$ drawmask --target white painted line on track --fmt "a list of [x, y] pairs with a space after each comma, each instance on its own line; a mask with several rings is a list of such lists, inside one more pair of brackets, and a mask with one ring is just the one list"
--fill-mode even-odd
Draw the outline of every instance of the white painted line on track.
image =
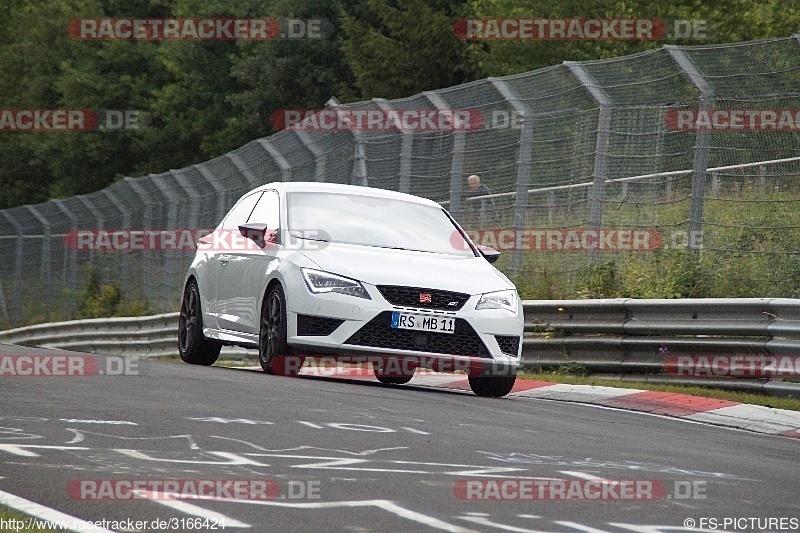
[[569, 521], [558, 521], [554, 523], [573, 528], [577, 531], [588, 533], [609, 533], [605, 530], [602, 530], [594, 528], [573, 522]]
[[574, 477], [591, 481], [608, 481], [607, 479], [590, 474], [582, 472], [576, 471], [559, 471], [566, 475]]
[[23, 513], [53, 524], [67, 531], [84, 532], [89, 530], [101, 533], [113, 533], [111, 530], [95, 527], [93, 522], [80, 519], [10, 493], [4, 491], [0, 491], [0, 504], [11, 508]]
[[[324, 509], [347, 508], [366, 508], [373, 507], [381, 509], [401, 518], [416, 522], [432, 528], [453, 533], [476, 533], [472, 530], [466, 529], [433, 517], [402, 507], [389, 500], [338, 501], [324, 502], [286, 502], [271, 500], [267, 501], [259, 500], [225, 499], [219, 501], [258, 505], [290, 508], [297, 509]], [[172, 500], [152, 500], [164, 505], [168, 505], [179, 511], [175, 503], [180, 503], [183, 510], [188, 514], [211, 512], [189, 503]], [[225, 517], [226, 525], [230, 526], [229, 519]], [[219, 520], [221, 524], [221, 514]]]
[[211, 523], [218, 524], [222, 528], [251, 528], [250, 524], [239, 521], [217, 512], [206, 509], [201, 507], [181, 500], [159, 499], [149, 499], [153, 502], [183, 513], [207, 520]]
[[515, 533], [548, 533], [547, 531], [535, 530], [494, 522], [488, 518], [470, 513], [469, 515], [458, 517], [463, 520], [494, 529], [498, 529], [504, 531], [509, 531]]

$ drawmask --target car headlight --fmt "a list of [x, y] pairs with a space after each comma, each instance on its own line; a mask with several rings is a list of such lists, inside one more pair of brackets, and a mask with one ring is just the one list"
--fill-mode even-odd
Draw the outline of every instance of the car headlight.
[[327, 272], [308, 268], [303, 268], [301, 271], [305, 282], [309, 290], [313, 293], [328, 293], [333, 292], [367, 299], [371, 299], [368, 293], [361, 283], [355, 280]]
[[518, 309], [517, 306], [517, 300], [518, 296], [516, 290], [506, 290], [495, 292], [482, 294], [476, 306], [475, 310], [490, 309], [504, 309], [516, 313]]

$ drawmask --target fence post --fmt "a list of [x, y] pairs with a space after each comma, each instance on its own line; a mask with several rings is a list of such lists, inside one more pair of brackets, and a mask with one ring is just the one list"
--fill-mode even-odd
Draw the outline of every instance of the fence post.
[[[453, 133], [453, 147], [451, 157], [449, 210], [456, 221], [463, 221], [464, 211], [462, 203], [464, 177], [463, 175], [464, 159], [466, 147], [466, 133], [462, 130], [458, 130]], [[449, 111], [450, 107], [438, 93], [432, 92], [424, 92], [422, 93], [434, 106], [439, 111]]]
[[[106, 196], [121, 214], [123, 219], [122, 226], [126, 229], [132, 229], [131, 212], [123, 204], [112, 191], [112, 188], [107, 188], [102, 190]], [[120, 279], [123, 280], [123, 283], [133, 277], [133, 272], [131, 268], [129, 268], [129, 254], [125, 253], [122, 253], [120, 259], [119, 267], [120, 271]], [[145, 281], [140, 272], [139, 276], [141, 281], [140, 286], [144, 285]]]
[[327, 158], [323, 149], [318, 146], [307, 132], [302, 130], [295, 130], [294, 132], [303, 145], [311, 152], [314, 157], [315, 165], [315, 182], [327, 182], [326, 173]]
[[[189, 190], [171, 169], [167, 174], [150, 175], [151, 181], [161, 194], [167, 198], [169, 203], [167, 228], [172, 229], [178, 229], [179, 223], [178, 210], [184, 203], [185, 194], [181, 194], [165, 182], [165, 176], [173, 177], [173, 183], [177, 183], [186, 194], [190, 194]], [[159, 256], [163, 271], [161, 296], [162, 298], [162, 309], [168, 309], [173, 300], [171, 290], [181, 285], [179, 280], [176, 284], [173, 279], [181, 269], [184, 266], [177, 251], [171, 252], [161, 249], [156, 252], [150, 250], [150, 256], [154, 257]], [[192, 210], [192, 221], [189, 227], [196, 226], [196, 211]]]
[[[137, 178], [125, 177], [123, 179], [134, 193], [139, 197], [144, 213], [142, 221], [148, 221], [142, 225], [148, 227], [139, 229], [152, 229], [152, 220], [153, 218], [151, 197], [143, 187], [139, 184], [137, 180], [145, 178]], [[153, 263], [148, 259], [142, 261], [143, 267], [143, 280], [150, 280], [154, 279], [153, 268]], [[155, 289], [151, 283], [143, 283], [143, 287], [146, 291], [146, 298], [148, 303], [152, 304], [154, 300], [151, 292]]]
[[[589, 72], [579, 63], [567, 61], [563, 63], [590, 94], [599, 107], [598, 112], [597, 131], [593, 172], [593, 184], [590, 190], [590, 228], [597, 232], [601, 231], [604, 203], [604, 187], [607, 176], [607, 166], [612, 102], [610, 97]], [[588, 250], [588, 258], [590, 262], [596, 262], [599, 257], [599, 250]]]
[[[400, 130], [401, 140], [401, 144], [400, 163], [398, 188], [399, 192], [410, 193], [410, 181], [412, 162], [413, 138], [413, 133], [410, 131]], [[392, 106], [386, 99], [380, 98], [373, 98], [374, 101], [385, 114], [395, 110]]]
[[[103, 214], [91, 201], [86, 195], [78, 195], [77, 198], [92, 215], [95, 219], [95, 223], [92, 230], [101, 230], [106, 229], [104, 225], [104, 218]], [[89, 266], [94, 267], [94, 246], [89, 251]], [[126, 180], [129, 178], [123, 178]]]
[[[288, 161], [283, 155], [271, 142], [268, 138], [260, 138], [257, 142], [275, 162], [281, 170], [281, 181], [286, 182], [291, 181], [291, 166]], [[251, 177], [247, 176], [245, 177], [250, 181]]]
[[[77, 249], [70, 249], [66, 245], [66, 240], [62, 238], [62, 244], [64, 247], [64, 257], [62, 269], [62, 279], [69, 280], [69, 288], [75, 294], [77, 287], [76, 283], [77, 273]], [[55, 199], [53, 201], [60, 212], [70, 220], [70, 230], [77, 231], [77, 219], [74, 213], [65, 206], [63, 200]]]
[[52, 281], [51, 248], [51, 233], [50, 224], [45, 217], [43, 217], [33, 205], [26, 205], [25, 207], [36, 219], [42, 226], [43, 230], [42, 235], [42, 254], [41, 258], [40, 271], [44, 285], [45, 299], [45, 304], [50, 308], [52, 304]]
[[229, 190], [223, 187], [209, 169], [203, 164], [192, 165], [201, 175], [205, 180], [214, 190], [217, 201], [217, 209], [215, 219], [217, 223], [221, 222], [222, 218], [226, 213], [229, 208], [229, 198], [230, 194]]
[[15, 261], [13, 288], [13, 319], [15, 324], [20, 324], [22, 321], [21, 304], [22, 296], [22, 280], [23, 262], [24, 238], [21, 227], [8, 210], [0, 211], [14, 228], [16, 234]]
[[[356, 129], [350, 128], [350, 132], [355, 142], [354, 151], [353, 167], [351, 173], [349, 183], [364, 186], [369, 186], [369, 182], [366, 165], [366, 142], [362, 133]], [[342, 107], [341, 103], [333, 96], [326, 102], [325, 106], [335, 109], [338, 109]]]
[[[691, 200], [689, 218], [689, 237], [687, 241], [687, 249], [691, 251], [700, 252], [694, 244], [702, 233], [703, 225], [703, 209], [705, 190], [707, 182], [707, 174], [711, 132], [708, 127], [697, 130], [695, 141], [695, 150], [693, 164], [693, 174], [691, 190]], [[688, 78], [700, 93], [698, 111], [710, 111], [713, 107], [715, 95], [712, 86], [699, 71], [685, 51], [675, 45], [665, 45], [664, 48], [672, 59]]]
[[[519, 143], [517, 167], [515, 203], [513, 225], [516, 245], [516, 236], [526, 229], [527, 223], [528, 191], [530, 182], [534, 125], [533, 112], [522, 100], [509, 84], [501, 79], [489, 77], [489, 81], [503, 98], [512, 106], [517, 114], [522, 125]], [[515, 245], [509, 270], [510, 274], [515, 275], [521, 273], [524, 251]]]

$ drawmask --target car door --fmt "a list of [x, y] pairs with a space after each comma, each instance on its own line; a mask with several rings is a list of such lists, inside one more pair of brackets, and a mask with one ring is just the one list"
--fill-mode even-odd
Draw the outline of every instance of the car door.
[[219, 329], [238, 329], [233, 327], [238, 321], [236, 308], [231, 305], [229, 291], [227, 284], [231, 278], [228, 274], [229, 267], [236, 256], [236, 248], [241, 246], [243, 239], [239, 233], [238, 226], [246, 222], [263, 192], [260, 191], [243, 196], [229, 212], [211, 236], [206, 236], [203, 240], [209, 244], [204, 245], [208, 250], [209, 291], [207, 298], [209, 299], [207, 309]]
[[219, 287], [224, 291], [220, 301], [226, 312], [220, 315], [220, 324], [223, 328], [246, 333], [257, 334], [259, 329], [258, 310], [265, 283], [265, 276], [270, 264], [276, 258], [278, 246], [277, 241], [280, 213], [279, 194], [274, 190], [268, 190], [263, 193], [246, 221], [240, 224], [266, 224], [265, 242], [257, 243], [240, 235], [238, 241], [242, 244], [231, 251], [230, 258], [223, 270], [222, 282]]

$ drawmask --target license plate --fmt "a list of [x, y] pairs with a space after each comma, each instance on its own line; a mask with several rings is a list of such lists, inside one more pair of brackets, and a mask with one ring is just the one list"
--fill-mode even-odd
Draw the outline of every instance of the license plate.
[[391, 319], [391, 327], [398, 329], [406, 329], [431, 332], [435, 332], [453, 334], [455, 326], [455, 319], [448, 317], [397, 312], [393, 312]]

